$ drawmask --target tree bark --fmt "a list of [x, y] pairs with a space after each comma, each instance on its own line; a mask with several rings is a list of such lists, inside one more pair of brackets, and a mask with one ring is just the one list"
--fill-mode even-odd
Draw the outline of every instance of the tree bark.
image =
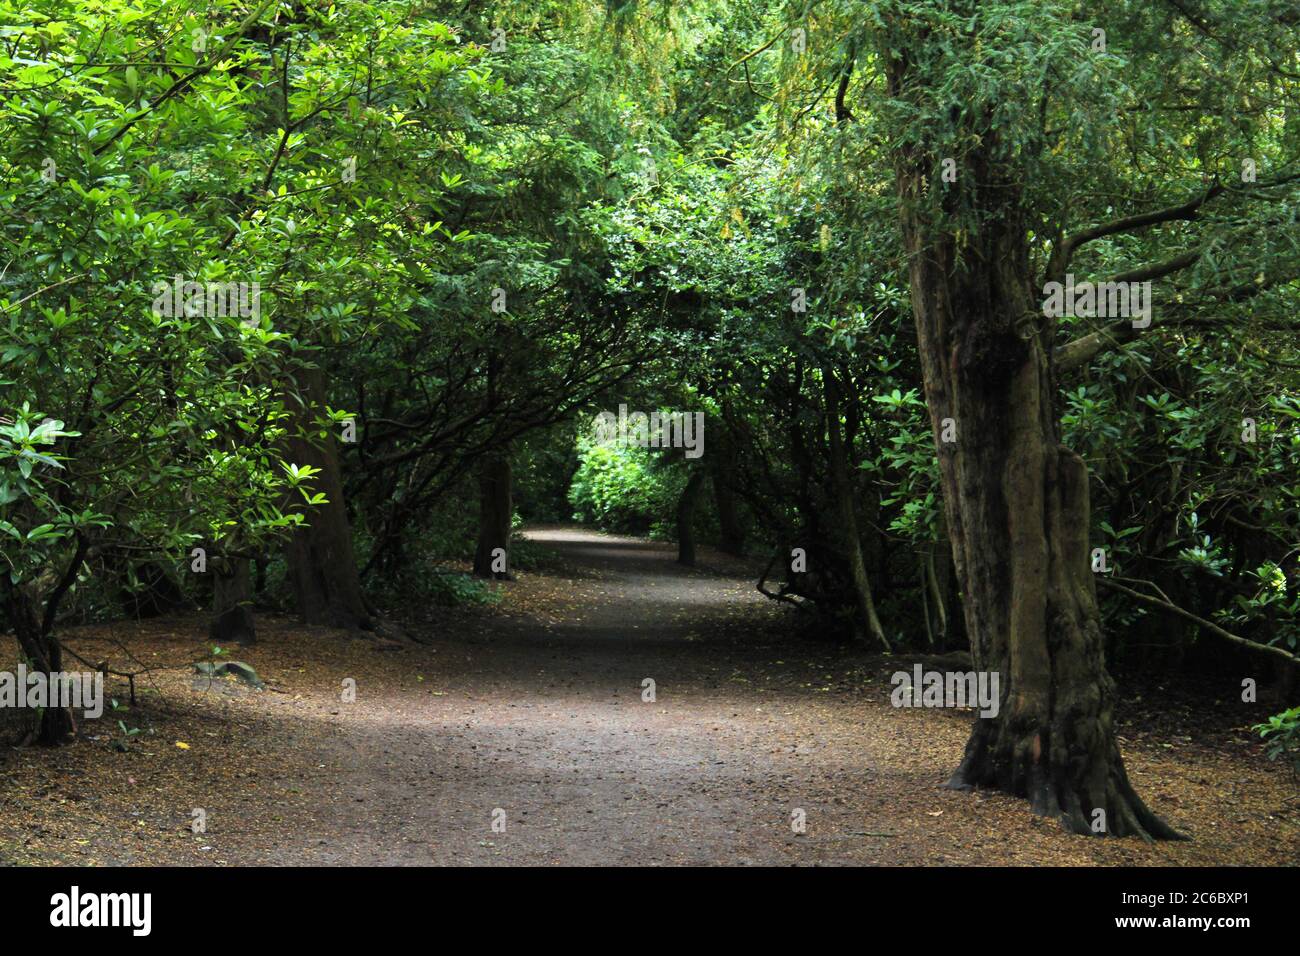
[[512, 493], [512, 469], [509, 453], [505, 451], [489, 455], [481, 463], [479, 469], [479, 531], [472, 572], [482, 578], [509, 579], [508, 559], [512, 529], [513, 508]]
[[[979, 226], [958, 236], [943, 213], [930, 212], [926, 181], [938, 157], [922, 146], [905, 146], [895, 153], [902, 233], [910, 268], [910, 288], [926, 394], [938, 455], [946, 516], [975, 668], [1000, 674], [1000, 709], [995, 717], [977, 718], [961, 764], [947, 785], [954, 788], [993, 787], [1029, 799], [1034, 812], [1058, 818], [1073, 832], [1175, 838], [1179, 835], [1143, 805], [1127, 778], [1113, 727], [1115, 688], [1104, 667], [1102, 629], [1089, 562], [1088, 474], [1083, 459], [1059, 443], [1052, 363], [1054, 322], [1044, 317], [1033, 289], [1028, 240], [1018, 178], [1005, 160], [1000, 165], [996, 132], [982, 128], [959, 176], [964, 206], [978, 210]], [[904, 53], [887, 57], [890, 93], [896, 97], [919, 96]], [[943, 441], [945, 431], [955, 425], [956, 441]]]
[[676, 517], [676, 529], [678, 541], [678, 563], [690, 567], [695, 566], [696, 552], [693, 524], [693, 517], [705, 476], [703, 469], [696, 468], [692, 470], [678, 502]]
[[[8, 618], [21, 651], [32, 670], [51, 675], [62, 671], [62, 648], [49, 629], [42, 624], [38, 601], [33, 599], [21, 586], [10, 586], [6, 577]], [[47, 707], [42, 709], [31, 735], [24, 739], [53, 747], [66, 742], [76, 731], [75, 719], [69, 707]], [[19, 688], [19, 693], [25, 692], [25, 688]]]
[[852, 488], [847, 471], [846, 451], [840, 428], [840, 413], [841, 405], [840, 386], [830, 365], [823, 367], [823, 387], [826, 403], [830, 466], [835, 498], [841, 524], [843, 542], [848, 556], [858, 610], [858, 626], [888, 651], [890, 645], [877, 614], [864, 558]]
[[923, 586], [933, 607], [934, 633], [941, 648], [946, 648], [947, 626], [947, 609], [943, 590], [939, 582], [936, 570], [935, 547], [928, 547], [924, 556], [924, 579]]
[[292, 585], [299, 613], [304, 623], [349, 629], [373, 630], [373, 622], [362, 591], [344, 499], [338, 451], [332, 433], [320, 437], [318, 420], [326, 411], [325, 373], [318, 367], [299, 371], [300, 401], [291, 394], [286, 400], [293, 417], [287, 442], [287, 459], [292, 463], [320, 468], [311, 489], [324, 494], [329, 501], [308, 511], [306, 526], [295, 530], [286, 547], [288, 577]]

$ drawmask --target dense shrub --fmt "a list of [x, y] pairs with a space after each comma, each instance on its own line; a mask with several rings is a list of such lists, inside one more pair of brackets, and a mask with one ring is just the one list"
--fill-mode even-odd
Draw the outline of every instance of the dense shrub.
[[686, 481], [684, 468], [674, 466], [662, 457], [658, 450], [581, 441], [579, 447], [579, 468], [570, 486], [568, 497], [574, 508], [574, 519], [611, 531], [638, 534], [652, 532], [664, 537], [672, 527], [677, 503]]

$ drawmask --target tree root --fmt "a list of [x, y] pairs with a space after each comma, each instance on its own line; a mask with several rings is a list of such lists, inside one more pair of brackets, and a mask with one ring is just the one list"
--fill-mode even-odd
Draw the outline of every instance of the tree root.
[[1176, 830], [1147, 807], [1134, 790], [1128, 778], [1117, 746], [1110, 746], [1104, 784], [1100, 798], [1090, 792], [1088, 784], [1095, 776], [1082, 770], [1091, 761], [1075, 759], [1076, 766], [1054, 766], [1047, 760], [1034, 760], [1034, 749], [1046, 758], [1045, 748], [1016, 747], [1013, 759], [994, 759], [989, 743], [995, 732], [976, 723], [960, 765], [943, 787], [961, 791], [992, 789], [1028, 799], [1034, 815], [1057, 819], [1068, 832], [1082, 835], [1123, 837], [1134, 836], [1148, 843], [1158, 840], [1185, 840], [1190, 838]]

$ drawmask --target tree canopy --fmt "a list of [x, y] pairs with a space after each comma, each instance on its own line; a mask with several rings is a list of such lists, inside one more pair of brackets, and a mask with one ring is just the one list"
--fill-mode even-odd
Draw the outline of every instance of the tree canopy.
[[[976, 732], [953, 785], [1001, 786], [1085, 833], [1099, 807], [1119, 834], [1176, 836], [1128, 785], [1114, 740], [1107, 666], [1267, 663], [1292, 696], [1300, 638], [1300, 16], [1288, 0], [880, 0], [460, 3], [360, 0], [328, 6], [263, 0], [0, 0], [0, 607], [26, 661], [60, 671], [65, 625], [202, 606], [218, 640], [253, 637], [252, 607], [276, 607], [378, 639], [402, 636], [403, 608], [448, 585], [429, 569], [466, 560], [480, 578], [504, 579], [530, 559], [513, 523], [566, 520], [680, 540], [687, 563], [699, 538], [760, 559], [759, 590], [833, 633], [881, 651], [971, 651], [976, 668], [1004, 671], [1019, 711]], [[703, 455], [601, 438], [597, 415], [620, 411], [703, 414]], [[36, 732], [47, 743], [69, 736], [68, 716], [50, 707]], [[1300, 747], [1300, 709], [1291, 708], [1267, 732]], [[485, 593], [462, 582], [452, 600]]]

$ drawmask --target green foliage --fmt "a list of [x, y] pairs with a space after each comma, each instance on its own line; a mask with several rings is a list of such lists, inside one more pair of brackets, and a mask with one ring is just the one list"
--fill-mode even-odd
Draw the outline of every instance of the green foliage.
[[1295, 707], [1269, 718], [1267, 722], [1254, 727], [1267, 742], [1266, 751], [1271, 760], [1285, 760], [1290, 766], [1293, 772], [1300, 775], [1300, 707]]
[[463, 573], [433, 570], [424, 580], [424, 586], [417, 590], [403, 591], [404, 595], [422, 599], [439, 606], [450, 607], [469, 605], [492, 605], [500, 600], [500, 592], [487, 582]]
[[[1100, 236], [1079, 246], [1069, 268], [1095, 278], [1196, 255], [1157, 278], [1154, 326], [1059, 376], [1060, 440], [1084, 456], [1092, 475], [1093, 541], [1124, 576], [1151, 582], [1177, 603], [1262, 643], [1297, 648], [1300, 584], [1296, 544], [1300, 506], [1300, 355], [1295, 329], [1300, 233], [1294, 37], [1279, 3], [1207, 4], [1194, 19], [1177, 5], [1105, 0], [1085, 11], [1065, 0], [849, 3], [551, 3], [408, 7], [369, 0], [322, 6], [27, 2], [0, 1], [0, 259], [0, 537], [5, 585], [48, 598], [78, 548], [93, 556], [70, 598], [105, 607], [146, 561], [176, 569], [192, 547], [265, 556], [326, 501], [312, 469], [283, 451], [304, 375], [320, 369], [326, 392], [321, 434], [354, 418], [360, 441], [342, 448], [343, 493], [368, 587], [398, 607], [404, 594], [463, 604], [496, 593], [435, 571], [437, 559], [464, 560], [474, 549], [478, 467], [495, 454], [512, 460], [519, 513], [531, 520], [579, 519], [614, 531], [669, 534], [688, 466], [677, 453], [594, 444], [583, 432], [590, 409], [631, 404], [707, 411], [707, 467], [719, 460], [763, 551], [808, 546], [818, 575], [799, 583], [824, 604], [853, 609], [827, 437], [842, 430], [851, 492], [872, 577], [890, 581], [887, 628], [916, 643], [923, 556], [946, 551], [935, 447], [908, 302], [910, 251], [898, 239], [899, 210], [941, 220], [959, 245], [1002, 219], [1003, 181], [1021, 187], [1032, 273], [1045, 275], [1067, 234], [1218, 191], [1196, 214]], [[259, 315], [158, 314], [156, 285], [176, 277], [202, 283], [259, 282]], [[909, 149], [928, 170], [920, 193], [899, 199], [894, 164]], [[1121, 639], [1149, 613], [1107, 596], [1107, 622]], [[1057, 346], [1099, 329], [1093, 317], [1065, 317]], [[892, 90], [885, 75], [901, 52], [912, 57], [909, 86]], [[843, 390], [838, 421], [828, 421], [830, 376]], [[545, 559], [516, 544], [515, 566]], [[793, 23], [807, 32], [804, 52], [789, 43]], [[1242, 180], [1244, 158], [1259, 166], [1258, 184]], [[955, 161], [957, 184], [940, 179], [942, 161]]]
[[510, 565], [514, 571], [535, 571], [552, 565], [555, 558], [554, 552], [549, 549], [539, 542], [525, 537], [521, 534], [515, 534], [512, 538], [510, 549]]
[[[555, 428], [540, 431], [516, 447], [516, 453], [513, 458], [514, 496], [516, 519], [536, 523], [555, 523], [570, 520], [572, 508], [567, 499], [569, 481], [578, 467], [576, 433], [578, 424], [574, 421]], [[512, 562], [518, 567], [518, 561], [512, 556]]]
[[673, 467], [659, 450], [586, 440], [579, 445], [579, 466], [569, 488], [569, 500], [574, 508], [574, 518], [609, 531], [641, 534], [655, 531], [660, 536], [669, 536], [674, 522], [677, 504], [686, 480], [683, 467]]

